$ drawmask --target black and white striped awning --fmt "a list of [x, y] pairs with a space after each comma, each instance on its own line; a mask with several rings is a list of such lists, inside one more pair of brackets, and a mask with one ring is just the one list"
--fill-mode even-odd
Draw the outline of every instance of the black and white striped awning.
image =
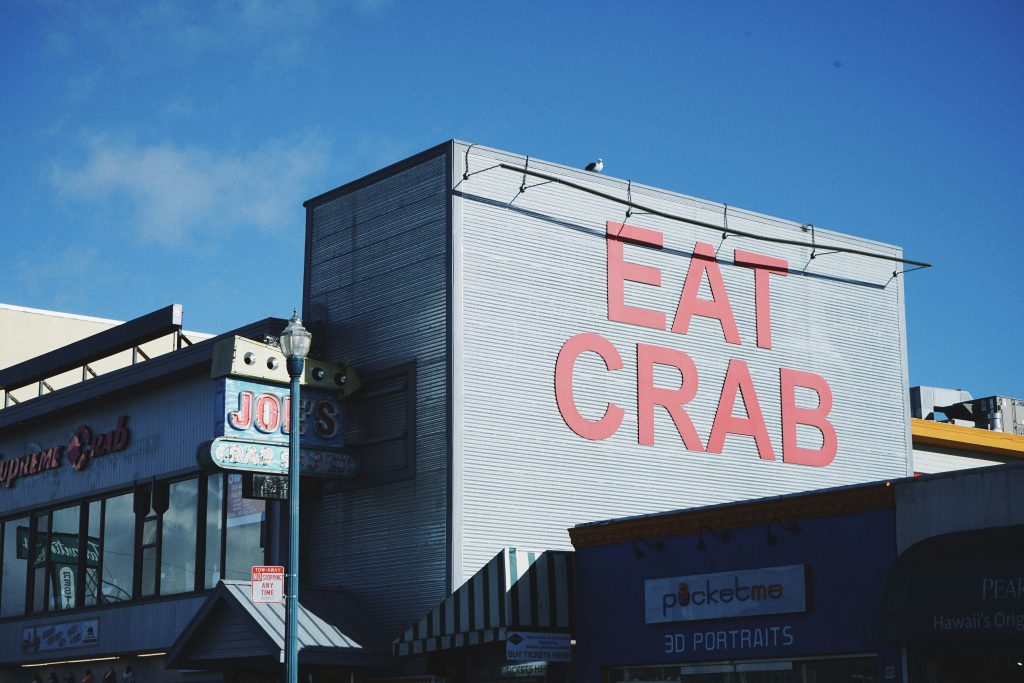
[[505, 640], [506, 632], [520, 630], [573, 632], [573, 553], [569, 551], [532, 551], [506, 547], [457, 590], [393, 642], [393, 654], [400, 656], [414, 655]]

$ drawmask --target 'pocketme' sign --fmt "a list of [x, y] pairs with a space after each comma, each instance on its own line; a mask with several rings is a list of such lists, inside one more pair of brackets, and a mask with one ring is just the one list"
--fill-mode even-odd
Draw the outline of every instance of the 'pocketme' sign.
[[647, 580], [645, 584], [645, 623], [659, 623], [798, 612], [806, 611], [805, 580], [805, 567], [803, 564]]

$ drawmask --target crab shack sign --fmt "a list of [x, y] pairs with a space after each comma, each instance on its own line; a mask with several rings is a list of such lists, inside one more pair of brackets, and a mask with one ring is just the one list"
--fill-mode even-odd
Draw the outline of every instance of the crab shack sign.
[[[576, 362], [584, 355], [595, 354], [603, 363], [603, 371], [588, 363], [587, 373], [617, 373], [624, 370], [624, 353], [635, 354], [635, 399], [638, 444], [648, 446], [655, 444], [655, 411], [667, 411], [682, 447], [691, 452], [721, 453], [728, 435], [751, 437], [760, 459], [823, 468], [834, 461], [839, 445], [836, 430], [831, 420], [832, 392], [827, 377], [798, 367], [778, 366], [778, 388], [755, 385], [747, 360], [730, 357], [721, 386], [704, 386], [697, 364], [687, 352], [671, 346], [639, 342], [627, 350], [595, 332], [582, 331], [565, 340], [555, 362], [555, 398], [560, 415], [569, 429], [580, 437], [594, 441], [612, 438], [622, 427], [625, 412], [614, 395], [607, 395], [603, 415], [584, 415], [578, 407], [574, 382], [580, 377]], [[656, 288], [662, 286], [662, 270], [633, 257], [626, 259], [625, 244], [656, 250], [664, 249], [663, 232], [611, 221], [606, 224], [607, 320], [627, 327], [659, 330], [686, 337], [695, 318], [709, 319], [720, 332], [720, 343], [728, 347], [752, 346], [769, 353], [773, 347], [772, 288], [789, 274], [788, 261], [739, 248], [726, 252], [735, 266], [747, 270], [755, 297], [737, 297], [756, 322], [753, 335], [741, 337], [737, 324], [737, 310], [724, 281], [714, 245], [699, 241], [692, 245], [692, 254], [673, 310], [655, 310], [637, 305], [627, 297], [627, 282]], [[717, 408], [709, 431], [698, 433], [687, 407], [700, 394], [717, 393]], [[775, 401], [781, 421], [781, 443], [772, 441], [762, 405]], [[679, 376], [675, 383], [664, 383], [666, 370]], [[818, 438], [806, 438], [809, 431]]]

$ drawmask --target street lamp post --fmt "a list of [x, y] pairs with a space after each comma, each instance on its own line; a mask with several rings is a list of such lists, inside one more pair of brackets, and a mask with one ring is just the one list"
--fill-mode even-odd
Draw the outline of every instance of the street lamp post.
[[288, 486], [289, 518], [289, 556], [287, 572], [286, 611], [286, 652], [285, 656], [286, 672], [286, 683], [298, 683], [298, 632], [299, 516], [300, 458], [300, 382], [304, 366], [304, 360], [311, 345], [311, 335], [302, 325], [296, 310], [280, 337], [280, 346], [286, 358], [287, 368], [290, 379], [290, 416]]

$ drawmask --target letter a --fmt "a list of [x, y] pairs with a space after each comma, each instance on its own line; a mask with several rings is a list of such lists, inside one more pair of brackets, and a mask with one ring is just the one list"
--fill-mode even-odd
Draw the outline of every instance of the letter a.
[[[740, 339], [721, 271], [718, 265], [712, 245], [697, 241], [681, 293], [671, 331], [683, 335], [687, 334], [692, 316], [697, 315], [719, 320], [725, 340], [729, 343], [740, 344]], [[712, 298], [708, 300], [698, 298], [700, 286], [706, 272]]]
[[[764, 460], [775, 460], [775, 454], [772, 447], [763, 416], [747, 364], [743, 360], [731, 359], [728, 367], [718, 407], [707, 446], [707, 453], [721, 453], [726, 434], [748, 435], [754, 438], [760, 458]], [[733, 414], [737, 392], [741, 392], [747, 417], [738, 417]]]

